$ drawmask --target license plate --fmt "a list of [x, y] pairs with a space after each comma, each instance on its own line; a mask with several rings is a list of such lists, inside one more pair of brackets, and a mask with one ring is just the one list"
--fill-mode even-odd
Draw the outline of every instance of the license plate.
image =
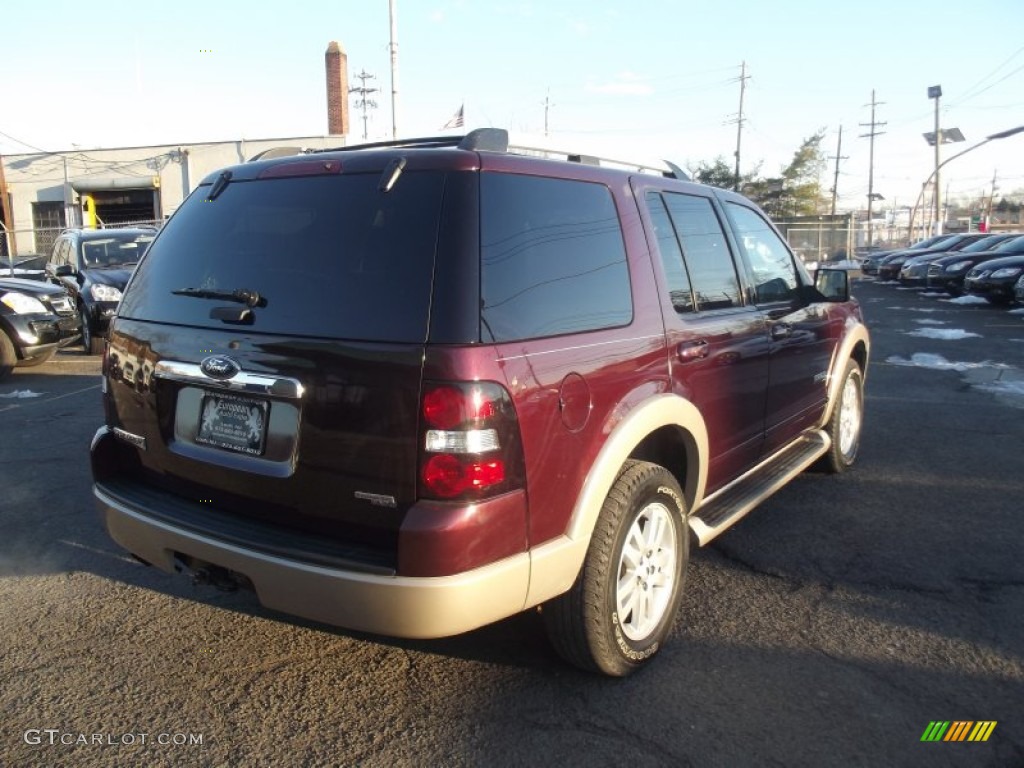
[[263, 454], [265, 446], [269, 408], [269, 402], [223, 394], [209, 394], [202, 397], [196, 442], [231, 451], [259, 456]]

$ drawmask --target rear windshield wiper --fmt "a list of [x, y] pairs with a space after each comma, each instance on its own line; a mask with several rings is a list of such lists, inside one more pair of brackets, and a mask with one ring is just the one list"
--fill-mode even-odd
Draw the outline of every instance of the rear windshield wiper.
[[172, 294], [192, 297], [232, 301], [244, 304], [250, 307], [266, 307], [267, 299], [256, 291], [247, 289], [239, 289], [232, 291], [227, 291], [198, 288], [184, 288], [171, 291]]

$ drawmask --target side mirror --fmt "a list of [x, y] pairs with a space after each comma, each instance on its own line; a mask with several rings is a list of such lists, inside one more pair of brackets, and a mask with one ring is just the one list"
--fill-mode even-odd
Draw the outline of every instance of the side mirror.
[[850, 298], [849, 277], [847, 271], [843, 269], [820, 268], [815, 272], [815, 289], [823, 296], [826, 301], [833, 302], [847, 302]]
[[57, 266], [54, 270], [53, 273], [55, 277], [66, 277], [74, 275], [74, 269], [69, 265], [66, 264]]

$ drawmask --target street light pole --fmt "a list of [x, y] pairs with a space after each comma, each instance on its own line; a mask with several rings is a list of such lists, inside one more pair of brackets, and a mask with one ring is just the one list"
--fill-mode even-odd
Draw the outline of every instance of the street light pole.
[[941, 235], [943, 230], [943, 220], [941, 203], [940, 180], [939, 172], [942, 164], [940, 160], [940, 149], [942, 142], [942, 136], [940, 128], [940, 101], [942, 93], [940, 85], [928, 87], [928, 98], [934, 98], [935, 102], [934, 128], [935, 132], [935, 169], [933, 173], [934, 177], [935, 231], [935, 235]]
[[941, 167], [962, 156], [992, 141], [1006, 138], [1024, 132], [1024, 125], [992, 134], [976, 144], [948, 158], [940, 163], [924, 183], [911, 213], [909, 227], [910, 237], [913, 238], [914, 226], [917, 211], [923, 197], [924, 191], [932, 180], [935, 179], [936, 195], [938, 195], [938, 176]]
[[390, 56], [391, 94], [392, 129], [392, 139], [397, 140], [398, 113], [398, 83], [397, 30], [396, 14], [394, 0], [389, 0], [389, 10], [390, 42], [389, 46]]

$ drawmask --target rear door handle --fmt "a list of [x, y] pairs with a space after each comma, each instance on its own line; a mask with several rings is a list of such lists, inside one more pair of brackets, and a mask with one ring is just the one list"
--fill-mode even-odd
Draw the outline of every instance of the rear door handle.
[[681, 361], [686, 362], [706, 358], [709, 353], [709, 346], [706, 340], [700, 339], [700, 340], [684, 342], [679, 345], [677, 349], [677, 355]]

